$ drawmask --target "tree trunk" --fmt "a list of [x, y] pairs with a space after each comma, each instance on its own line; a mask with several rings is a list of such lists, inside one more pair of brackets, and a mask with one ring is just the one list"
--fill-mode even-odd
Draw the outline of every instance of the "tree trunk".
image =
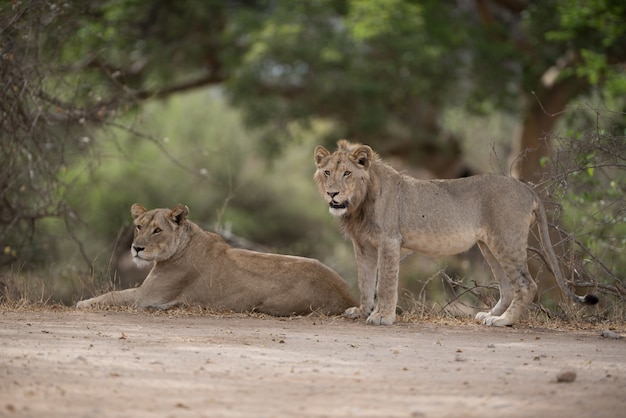
[[[524, 97], [525, 103], [524, 107], [523, 122], [514, 140], [513, 154], [511, 156], [511, 175], [524, 181], [537, 183], [544, 178], [550, 167], [549, 161], [553, 153], [550, 138], [555, 126], [570, 100], [584, 87], [586, 81], [573, 77], [568, 77], [553, 83], [545, 80], [549, 77], [543, 76], [542, 85], [539, 92], [532, 92]], [[550, 70], [545, 74], [549, 74]]]
[[[586, 81], [575, 77], [569, 77], [553, 82], [558, 76], [558, 71], [550, 68], [542, 78], [539, 92], [533, 92], [525, 95], [523, 122], [514, 139], [513, 150], [511, 157], [511, 175], [525, 182], [537, 184], [549, 177], [551, 169], [551, 157], [554, 155], [550, 137], [559, 119], [567, 109], [567, 105], [586, 85]], [[539, 295], [547, 291], [552, 300], [558, 300], [560, 293], [553, 275], [546, 270], [542, 261], [532, 256], [529, 260], [529, 270], [540, 288]], [[562, 242], [563, 238], [558, 230], [551, 230], [550, 234], [553, 247], [559, 260], [560, 267], [566, 278], [572, 274], [567, 261], [568, 243]], [[542, 248], [536, 234], [529, 234], [529, 247]], [[547, 214], [550, 219], [550, 210]], [[541, 188], [536, 191], [541, 192]]]

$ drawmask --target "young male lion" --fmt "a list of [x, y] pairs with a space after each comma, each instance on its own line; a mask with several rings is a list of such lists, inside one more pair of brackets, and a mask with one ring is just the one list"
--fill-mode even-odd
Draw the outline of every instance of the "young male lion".
[[151, 263], [153, 267], [140, 287], [112, 292], [79, 302], [77, 308], [85, 308], [97, 305], [122, 305], [150, 308], [165, 309], [183, 303], [218, 309], [238, 311], [255, 311], [280, 316], [317, 312], [323, 314], [338, 314], [356, 303], [345, 281], [335, 272], [317, 260], [300, 257], [254, 252], [230, 247], [219, 235], [205, 231], [187, 218], [189, 212], [187, 206], [177, 205], [171, 209], [155, 209], [148, 211], [140, 204], [132, 204], [131, 211], [135, 226], [135, 233], [131, 251], [134, 260], [139, 264]]
[[344, 234], [352, 239], [356, 260], [361, 306], [349, 308], [344, 315], [351, 317], [367, 317], [367, 324], [392, 324], [395, 320], [400, 252], [402, 246], [430, 256], [440, 256], [460, 253], [477, 244], [491, 268], [500, 288], [500, 299], [490, 311], [478, 313], [476, 318], [486, 325], [505, 326], [516, 322], [527, 304], [534, 298], [537, 288], [527, 269], [527, 241], [530, 227], [537, 218], [544, 251], [561, 289], [577, 303], [595, 304], [599, 300], [593, 295], [577, 296], [566, 285], [550, 242], [545, 212], [541, 202], [533, 190], [518, 180], [506, 176], [482, 175], [453, 180], [419, 180], [399, 173], [380, 159], [369, 146], [340, 140], [336, 151], [332, 153], [320, 145], [315, 148], [314, 158], [317, 169], [314, 176], [319, 191], [329, 205], [330, 213], [338, 218]]

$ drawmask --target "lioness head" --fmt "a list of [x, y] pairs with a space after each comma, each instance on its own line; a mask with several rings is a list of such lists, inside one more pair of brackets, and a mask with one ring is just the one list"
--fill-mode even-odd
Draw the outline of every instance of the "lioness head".
[[333, 154], [322, 146], [315, 147], [314, 158], [317, 169], [314, 176], [319, 192], [329, 205], [329, 210], [332, 215], [339, 217], [344, 215], [360, 205], [366, 197], [370, 180], [368, 171], [372, 161], [377, 156], [368, 145], [352, 144], [345, 140], [341, 140], [337, 142], [338, 148]]
[[183, 227], [188, 215], [189, 211], [188, 207], [180, 204], [170, 209], [154, 209], [149, 211], [141, 205], [134, 203], [131, 208], [131, 214], [134, 220], [134, 238], [131, 248], [131, 253], [136, 264], [140, 267], [147, 264], [151, 264], [155, 261], [165, 260], [169, 258], [174, 254], [181, 244], [184, 238], [185, 230]]

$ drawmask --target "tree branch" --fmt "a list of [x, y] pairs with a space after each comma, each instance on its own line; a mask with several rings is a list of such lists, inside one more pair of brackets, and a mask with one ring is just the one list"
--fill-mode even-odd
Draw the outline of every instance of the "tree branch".
[[160, 99], [168, 97], [170, 95], [187, 91], [202, 87], [220, 84], [227, 80], [226, 78], [220, 75], [214, 74], [209, 74], [209, 75], [193, 80], [179, 84], [170, 86], [159, 90], [140, 90], [134, 93], [133, 97], [138, 100], [145, 100], [153, 98]]

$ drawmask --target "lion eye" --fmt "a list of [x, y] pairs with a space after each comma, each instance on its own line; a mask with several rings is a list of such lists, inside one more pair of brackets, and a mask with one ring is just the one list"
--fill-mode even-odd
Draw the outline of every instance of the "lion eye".
[[329, 177], [331, 173], [330, 172], [329, 170], [325, 170], [324, 173], [325, 176], [328, 177]]
[[157, 234], [163, 231], [162, 230], [162, 229], [157, 227], [153, 230], [153, 234]]
[[142, 228], [142, 226], [140, 225], [136, 225], [136, 228], [139, 232]]
[[353, 173], [350, 171], [345, 171], [344, 173], [344, 177], [347, 177], [351, 175]]

